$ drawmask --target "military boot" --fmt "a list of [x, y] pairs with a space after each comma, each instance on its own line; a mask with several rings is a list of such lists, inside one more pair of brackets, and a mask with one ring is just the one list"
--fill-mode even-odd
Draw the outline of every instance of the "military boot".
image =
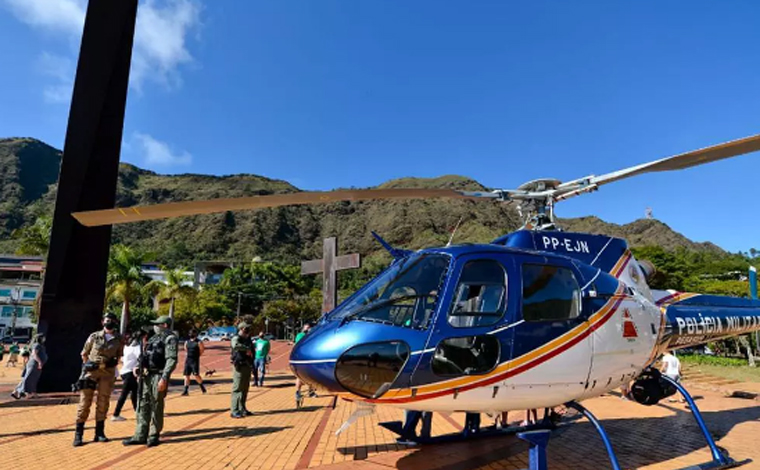
[[136, 439], [133, 437], [121, 441], [124, 446], [143, 445], [147, 444], [147, 440], [140, 440]]
[[83, 436], [85, 423], [76, 423], [75, 435], [74, 439], [73, 444], [74, 447], [78, 447], [83, 445]]
[[109, 439], [105, 436], [104, 431], [104, 426], [105, 422], [103, 421], [97, 421], [96, 423], [95, 432], [95, 436], [93, 442], [109, 442]]

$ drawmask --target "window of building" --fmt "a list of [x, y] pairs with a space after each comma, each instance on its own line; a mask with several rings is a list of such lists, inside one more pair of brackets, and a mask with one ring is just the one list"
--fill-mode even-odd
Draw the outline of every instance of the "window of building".
[[23, 291], [22, 296], [23, 299], [28, 300], [34, 300], [36, 297], [37, 293], [36, 291], [26, 290], [27, 291]]
[[495, 368], [499, 359], [499, 341], [492, 334], [444, 339], [439, 343], [432, 360], [432, 369], [435, 374], [442, 376], [451, 376], [474, 375], [487, 373]]
[[0, 297], [10, 297], [11, 295], [11, 289], [0, 288]]
[[14, 308], [13, 306], [3, 306], [0, 310], [0, 316], [5, 317], [12, 317]]
[[557, 266], [525, 264], [522, 268], [523, 292], [523, 317], [525, 321], [559, 321], [571, 319], [578, 317], [580, 313], [581, 292], [578, 284], [573, 274], [569, 269]]
[[507, 277], [504, 269], [500, 263], [494, 260], [476, 260], [467, 262], [463, 268], [456, 291], [456, 296], [449, 317], [449, 323], [456, 327], [475, 327], [492, 325], [499, 321], [505, 311], [506, 299]]

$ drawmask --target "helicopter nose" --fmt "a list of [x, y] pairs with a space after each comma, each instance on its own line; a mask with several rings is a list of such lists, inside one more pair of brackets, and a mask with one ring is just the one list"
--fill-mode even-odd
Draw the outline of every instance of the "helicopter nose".
[[337, 382], [350, 392], [366, 398], [378, 398], [390, 389], [403, 369], [410, 355], [410, 347], [403, 341], [387, 341], [360, 345], [353, 347], [340, 356], [335, 366], [335, 375]]
[[406, 342], [396, 340], [357, 344], [347, 338], [341, 338], [337, 335], [330, 335], [329, 341], [319, 335], [309, 338], [305, 338], [295, 346], [291, 356], [290, 367], [297, 377], [321, 390], [333, 393], [348, 392], [366, 398], [377, 398], [386, 392], [401, 373], [410, 355], [410, 349]]

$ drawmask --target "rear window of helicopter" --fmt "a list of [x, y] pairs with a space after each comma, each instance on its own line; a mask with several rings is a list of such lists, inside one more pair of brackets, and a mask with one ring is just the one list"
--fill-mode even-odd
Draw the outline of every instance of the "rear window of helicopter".
[[573, 319], [579, 316], [580, 312], [581, 291], [574, 275], [571, 270], [558, 266], [531, 264], [523, 264], [522, 268], [523, 298], [523, 319], [528, 322], [559, 321]]
[[449, 323], [455, 327], [477, 327], [493, 325], [501, 319], [505, 311], [507, 287], [507, 275], [502, 265], [495, 260], [485, 259], [468, 261], [463, 267], [455, 293], [455, 299], [448, 318]]

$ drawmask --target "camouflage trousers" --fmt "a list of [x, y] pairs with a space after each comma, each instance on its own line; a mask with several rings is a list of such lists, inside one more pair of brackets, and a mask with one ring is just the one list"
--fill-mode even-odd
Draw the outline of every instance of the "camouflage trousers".
[[115, 383], [115, 368], [107, 368], [93, 371], [88, 373], [86, 377], [96, 383], [96, 389], [87, 388], [83, 388], [80, 392], [79, 402], [77, 410], [77, 423], [85, 423], [89, 416], [92, 402], [97, 391], [96, 412], [96, 421], [104, 421], [107, 417], [109, 406], [110, 397]]
[[151, 373], [142, 377], [141, 392], [138, 398], [138, 407], [136, 415], [137, 423], [135, 433], [133, 437], [134, 440], [143, 441], [147, 439], [156, 439], [159, 437], [164, 425], [164, 403], [167, 392], [158, 392], [158, 385], [161, 379], [161, 374], [155, 373]]

